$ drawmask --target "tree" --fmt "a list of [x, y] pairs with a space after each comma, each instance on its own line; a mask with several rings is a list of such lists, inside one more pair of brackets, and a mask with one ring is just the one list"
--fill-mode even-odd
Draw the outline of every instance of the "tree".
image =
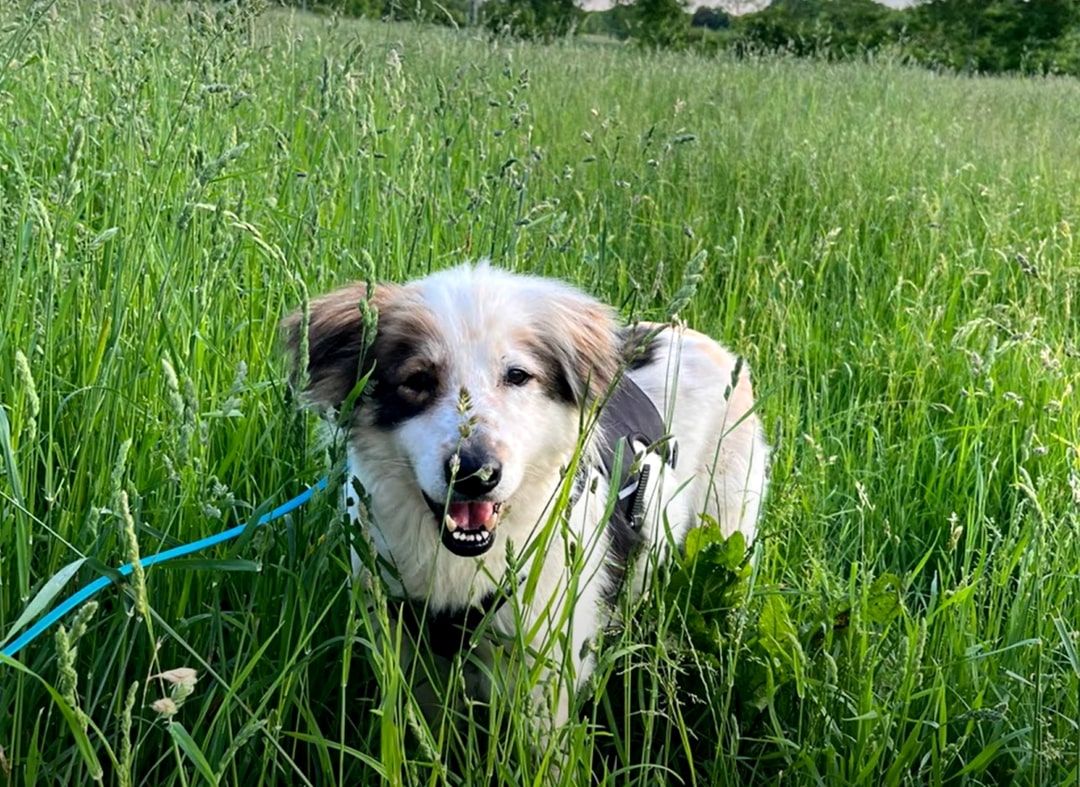
[[636, 11], [635, 37], [648, 48], [655, 48], [679, 46], [685, 43], [690, 26], [690, 18], [686, 11], [686, 0], [638, 0], [633, 7]]
[[572, 35], [576, 32], [582, 21], [583, 13], [573, 0], [489, 0], [482, 5], [482, 17], [484, 25], [493, 33], [518, 38], [549, 42]]
[[635, 12], [633, 6], [617, 3], [608, 10], [587, 12], [580, 29], [583, 34], [591, 34], [606, 35], [619, 40], [625, 40], [633, 36], [636, 25]]
[[734, 26], [740, 36], [740, 45], [744, 48], [768, 51], [782, 50], [801, 56], [821, 56], [831, 58], [851, 57], [875, 50], [888, 43], [898, 40], [901, 27], [901, 13], [871, 0], [776, 0], [765, 9], [739, 18]]
[[731, 18], [727, 13], [720, 9], [700, 6], [694, 12], [691, 18], [691, 27], [703, 27], [712, 30], [721, 30], [728, 29], [731, 24]]
[[913, 34], [912, 51], [915, 58], [932, 65], [975, 72], [995, 72], [1010, 71], [1033, 72], [1060, 71], [1063, 63], [1076, 62], [1075, 37], [1080, 30], [1080, 4], [1073, 0], [930, 0], [908, 12]]

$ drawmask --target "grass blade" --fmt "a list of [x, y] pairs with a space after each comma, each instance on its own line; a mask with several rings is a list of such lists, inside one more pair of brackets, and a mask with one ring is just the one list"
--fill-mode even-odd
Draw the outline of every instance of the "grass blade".
[[22, 612], [18, 619], [13, 623], [4, 637], [0, 642], [0, 648], [32, 621], [52, 606], [53, 600], [88, 559], [80, 558], [65, 566], [48, 580]]
[[216, 774], [202, 751], [183, 725], [176, 721], [170, 721], [166, 728], [173, 740], [185, 754], [195, 767], [196, 771], [210, 784], [215, 786], [219, 783]]
[[15, 660], [0, 654], [0, 664], [4, 664], [33, 678], [43, 686], [61, 713], [75, 741], [77, 748], [92, 779], [101, 780], [103, 769], [89, 738], [75, 709], [71, 708], [55, 688], [37, 673]]

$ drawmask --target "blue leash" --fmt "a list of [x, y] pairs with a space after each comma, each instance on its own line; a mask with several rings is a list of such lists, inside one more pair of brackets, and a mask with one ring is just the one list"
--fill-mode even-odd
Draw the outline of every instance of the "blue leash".
[[[0, 650], [0, 655], [11, 658], [66, 614], [80, 605], [112, 582], [111, 578], [103, 576], [86, 585], [49, 612], [7, 646]], [[140, 564], [145, 568], [196, 552], [232, 539], [242, 534], [249, 527], [247, 523], [188, 544], [181, 545], [141, 559]], [[280, 518], [307, 503], [317, 491], [327, 488], [328, 478], [322, 478], [314, 485], [292, 499], [260, 517], [253, 526], [258, 527]], [[122, 576], [129, 576], [133, 571], [132, 563], [126, 563], [116, 570]]]

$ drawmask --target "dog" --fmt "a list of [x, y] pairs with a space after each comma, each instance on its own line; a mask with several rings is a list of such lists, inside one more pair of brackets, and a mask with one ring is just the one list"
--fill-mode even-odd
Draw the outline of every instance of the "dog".
[[[361, 518], [358, 486], [367, 492], [370, 516], [364, 518], [392, 595], [423, 609], [427, 623], [438, 628], [431, 647], [453, 650], [468, 642], [472, 622], [486, 617], [495, 632], [544, 662], [556, 690], [536, 693], [554, 726], [567, 721], [570, 698], [587, 680], [595, 664], [590, 644], [606, 624], [629, 572], [639, 593], [650, 568], [682, 544], [688, 530], [704, 522], [716, 522], [725, 537], [737, 532], [752, 542], [766, 490], [769, 449], [756, 413], [748, 365], [711, 338], [679, 324], [622, 326], [612, 308], [561, 281], [514, 273], [483, 263], [454, 267], [405, 284], [351, 285], [311, 301], [306, 315], [298, 311], [282, 321], [294, 373], [306, 400], [332, 419], [351, 404], [345, 423], [350, 478], [344, 495], [353, 518]], [[373, 336], [364, 314], [373, 310], [379, 318]]]

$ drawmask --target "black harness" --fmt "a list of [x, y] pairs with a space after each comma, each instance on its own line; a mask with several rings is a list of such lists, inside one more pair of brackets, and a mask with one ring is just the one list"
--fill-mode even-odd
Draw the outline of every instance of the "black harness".
[[[643, 540], [641, 532], [646, 504], [650, 467], [640, 461], [639, 446], [644, 446], [647, 452], [656, 451], [671, 468], [676, 466], [677, 448], [653, 402], [625, 373], [610, 392], [597, 420], [602, 440], [599, 447], [600, 466], [596, 468], [580, 467], [571, 493], [571, 505], [575, 504], [587, 488], [590, 469], [600, 471], [609, 479], [611, 488], [617, 489], [617, 497], [608, 523], [616, 559], [613, 563], [615, 586], [619, 585], [628, 557]], [[507, 601], [509, 589], [500, 585], [474, 604], [460, 610], [434, 612], [428, 611], [422, 618], [414, 605], [407, 600], [400, 602], [405, 625], [417, 637], [423, 627], [428, 633], [428, 645], [435, 654], [449, 658], [466, 646], [472, 633], [485, 617]], [[615, 467], [616, 460], [621, 455], [620, 467]]]
[[[613, 389], [599, 416], [599, 426], [602, 437], [600, 449], [601, 469], [609, 480], [612, 487], [618, 489], [618, 496], [610, 521], [610, 526], [639, 534], [643, 518], [650, 467], [638, 461], [636, 446], [644, 446], [647, 451], [656, 450], [673, 469], [677, 461], [677, 445], [667, 432], [664, 422], [652, 401], [630, 377], [623, 375]], [[621, 445], [621, 465], [616, 473], [615, 463]]]

